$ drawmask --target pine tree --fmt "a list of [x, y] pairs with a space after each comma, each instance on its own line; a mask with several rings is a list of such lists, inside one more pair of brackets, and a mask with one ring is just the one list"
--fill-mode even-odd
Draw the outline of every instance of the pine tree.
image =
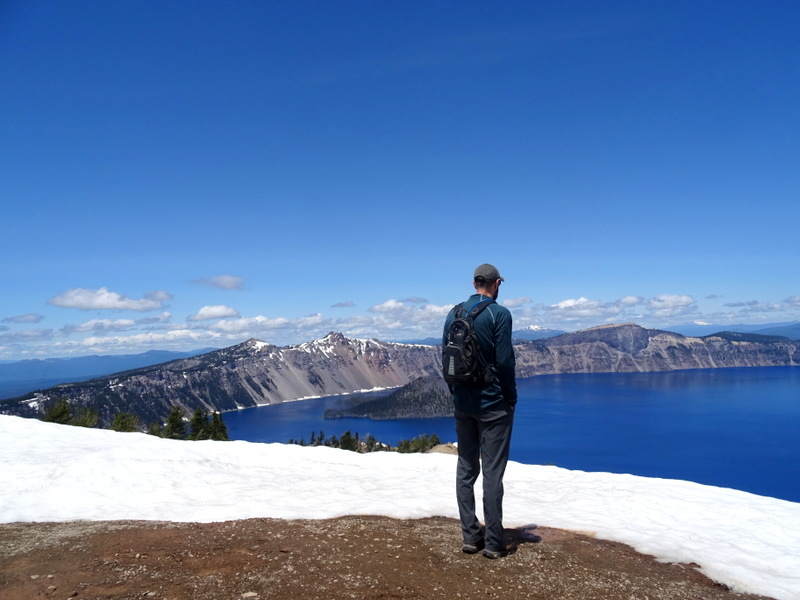
[[187, 434], [184, 419], [184, 412], [182, 408], [178, 406], [173, 406], [169, 413], [165, 427], [161, 436], [170, 439], [186, 439]]
[[90, 407], [83, 407], [78, 410], [76, 414], [68, 424], [81, 427], [93, 428], [96, 427], [99, 421], [99, 416], [96, 410]]
[[214, 412], [212, 416], [210, 428], [210, 439], [221, 441], [228, 441], [229, 439], [227, 428], [219, 412]]
[[208, 414], [203, 408], [197, 408], [194, 412], [190, 424], [190, 429], [188, 439], [193, 440], [203, 440], [210, 439], [211, 435], [211, 430], [208, 418]]
[[72, 413], [70, 405], [66, 398], [59, 398], [46, 410], [42, 418], [43, 421], [61, 424], [69, 424], [72, 419]]
[[112, 430], [120, 432], [133, 432], [138, 431], [140, 422], [137, 415], [121, 412], [116, 414], [111, 426]]
[[358, 451], [358, 444], [356, 439], [352, 436], [350, 431], [346, 431], [342, 436], [339, 443], [339, 448], [352, 451]]

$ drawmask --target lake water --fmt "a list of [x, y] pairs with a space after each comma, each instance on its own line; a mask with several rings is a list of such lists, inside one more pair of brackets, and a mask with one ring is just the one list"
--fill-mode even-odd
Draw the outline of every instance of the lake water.
[[[636, 374], [578, 374], [543, 376], [518, 380], [519, 399], [512, 441], [511, 460], [530, 464], [551, 464], [574, 470], [614, 472], [692, 481], [800, 502], [800, 368], [773, 367], [701, 370]], [[300, 401], [224, 414], [231, 438], [256, 442], [287, 442], [290, 438], [310, 440], [311, 433], [323, 431], [328, 437], [350, 431], [395, 445], [400, 440], [434, 432], [443, 442], [456, 440], [451, 418], [375, 421], [364, 419], [324, 420], [324, 410], [342, 403], [343, 396]]]

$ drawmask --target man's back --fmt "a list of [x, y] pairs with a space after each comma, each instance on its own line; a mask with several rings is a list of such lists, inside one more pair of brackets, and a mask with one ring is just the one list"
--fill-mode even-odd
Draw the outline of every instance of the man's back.
[[[515, 359], [511, 342], [512, 318], [508, 309], [492, 302], [473, 321], [478, 340], [478, 349], [491, 373], [480, 383], [451, 385], [455, 409], [454, 417], [458, 442], [458, 462], [456, 472], [456, 493], [463, 539], [462, 552], [472, 554], [482, 551], [487, 558], [499, 558], [509, 553], [504, 538], [502, 519], [503, 477], [509, 454], [515, 404], [517, 399], [515, 380]], [[476, 268], [473, 278], [473, 284], [477, 293], [471, 296], [463, 306], [468, 311], [480, 302], [496, 301], [500, 285], [504, 280], [494, 265], [484, 264]], [[475, 509], [474, 485], [481, 472], [483, 476], [483, 503], [485, 526], [478, 521]], [[456, 317], [455, 309], [450, 311], [445, 323], [443, 346], [447, 343], [447, 335], [450, 325]]]
[[[507, 308], [493, 302], [479, 314], [473, 323], [478, 341], [478, 351], [484, 364], [488, 366], [493, 376], [490, 381], [480, 385], [456, 385], [452, 389], [456, 409], [468, 412], [478, 412], [489, 408], [505, 399], [513, 405], [517, 398], [515, 379], [515, 357], [511, 342], [512, 318]], [[464, 304], [464, 308], [467, 312], [480, 302], [493, 299], [481, 294], [473, 294]], [[455, 309], [452, 309], [446, 318], [443, 337], [443, 348], [447, 342], [447, 333], [451, 324], [455, 318]]]

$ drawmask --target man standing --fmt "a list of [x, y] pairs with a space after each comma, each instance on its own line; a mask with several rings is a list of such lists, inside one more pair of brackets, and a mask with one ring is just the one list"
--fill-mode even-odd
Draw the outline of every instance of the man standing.
[[[509, 554], [504, 539], [502, 519], [503, 478], [509, 454], [514, 409], [517, 399], [515, 376], [515, 358], [511, 342], [512, 318], [509, 311], [495, 302], [503, 279], [495, 266], [483, 264], [475, 269], [473, 282], [476, 292], [462, 306], [467, 313], [482, 302], [488, 305], [474, 318], [474, 330], [477, 338], [480, 363], [486, 367], [486, 376], [476, 383], [461, 383], [450, 386], [455, 408], [455, 418], [458, 447], [456, 492], [463, 538], [462, 552], [473, 554], [483, 550], [483, 556], [494, 559]], [[483, 471], [483, 503], [485, 527], [481, 527], [475, 513], [474, 485], [481, 470], [481, 462]], [[444, 329], [443, 348], [447, 345], [450, 325], [457, 317], [458, 307], [454, 307], [447, 316]]]

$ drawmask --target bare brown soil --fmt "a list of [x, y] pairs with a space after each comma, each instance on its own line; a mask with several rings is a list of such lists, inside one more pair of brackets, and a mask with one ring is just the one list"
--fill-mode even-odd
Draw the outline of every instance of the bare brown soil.
[[660, 563], [621, 544], [596, 539], [578, 533], [541, 527], [507, 531], [512, 554], [497, 561], [462, 553], [458, 523], [445, 517], [413, 520], [353, 516], [329, 520], [286, 520], [256, 519], [220, 523], [84, 522], [0, 525], [0, 596], [3, 600], [66, 599], [264, 600], [349, 599], [482, 599], [486, 598], [612, 600], [757, 600], [758, 596], [734, 593], [702, 576], [693, 565]]

